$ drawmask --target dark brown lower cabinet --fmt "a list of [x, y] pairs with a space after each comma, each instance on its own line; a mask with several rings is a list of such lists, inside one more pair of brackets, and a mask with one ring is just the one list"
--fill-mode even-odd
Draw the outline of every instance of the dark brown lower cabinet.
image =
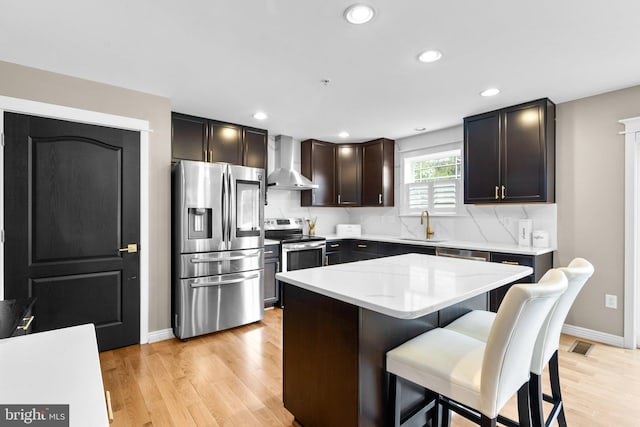
[[280, 262], [279, 253], [279, 245], [275, 244], [276, 245], [265, 245], [264, 252], [264, 284], [263, 288], [264, 308], [271, 307], [277, 304], [280, 299], [279, 284], [274, 275], [279, 271]]
[[491, 262], [504, 263], [504, 264], [521, 265], [532, 267], [535, 272], [531, 275], [523, 278], [516, 282], [496, 289], [490, 292], [489, 307], [491, 311], [497, 312], [499, 306], [508, 290], [513, 284], [520, 283], [537, 283], [541, 278], [549, 269], [553, 267], [553, 262], [552, 253], [549, 253], [535, 256], [531, 255], [520, 255], [500, 253], [491, 253], [490, 258]]

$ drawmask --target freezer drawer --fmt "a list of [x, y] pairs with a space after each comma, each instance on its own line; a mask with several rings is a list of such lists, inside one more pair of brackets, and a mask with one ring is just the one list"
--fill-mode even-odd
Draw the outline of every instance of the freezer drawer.
[[241, 272], [252, 270], [263, 269], [263, 248], [255, 249], [231, 251], [184, 254], [180, 255], [179, 272], [179, 276], [181, 279]]
[[180, 280], [175, 297], [175, 309], [173, 323], [174, 334], [181, 339], [209, 333], [261, 320], [264, 316], [263, 301], [263, 269], [239, 273]]

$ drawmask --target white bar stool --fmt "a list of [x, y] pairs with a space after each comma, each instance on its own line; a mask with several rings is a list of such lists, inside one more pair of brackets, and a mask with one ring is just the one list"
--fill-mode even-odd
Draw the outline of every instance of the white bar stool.
[[[534, 427], [550, 426], [556, 419], [560, 427], [567, 427], [561, 393], [558, 366], [558, 348], [562, 327], [569, 311], [579, 293], [589, 278], [593, 275], [594, 269], [593, 265], [583, 258], [574, 258], [566, 268], [558, 268], [568, 277], [568, 290], [560, 297], [556, 306], [550, 313], [542, 327], [536, 341], [531, 361], [529, 387], [532, 418], [532, 423]], [[497, 315], [491, 312], [476, 310], [461, 317], [444, 328], [487, 342], [492, 325]], [[545, 365], [549, 365], [549, 370], [552, 395], [543, 394], [540, 379]], [[545, 419], [542, 406], [543, 400], [554, 404], [549, 416]]]
[[386, 359], [386, 368], [390, 375], [390, 400], [394, 407], [394, 425], [400, 425], [400, 411], [397, 394], [398, 376], [407, 379], [437, 394], [432, 426], [439, 425], [440, 406], [448, 424], [448, 409], [453, 410], [484, 427], [495, 427], [499, 412], [509, 399], [517, 392], [520, 426], [527, 427], [531, 424], [528, 400], [528, 386], [530, 362], [536, 338], [546, 318], [560, 296], [567, 289], [567, 280], [563, 272], [550, 270], [539, 284], [518, 284], [511, 287], [507, 293], [496, 316], [486, 343], [466, 335], [443, 328], [437, 328], [422, 334], [388, 352]]

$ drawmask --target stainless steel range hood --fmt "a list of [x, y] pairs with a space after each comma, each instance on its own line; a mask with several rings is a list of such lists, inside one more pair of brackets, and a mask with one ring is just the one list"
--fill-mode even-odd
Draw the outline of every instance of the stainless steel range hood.
[[279, 135], [275, 137], [276, 150], [275, 161], [276, 168], [268, 177], [268, 185], [269, 189], [280, 190], [305, 190], [318, 188], [318, 185], [313, 183], [294, 169], [294, 145], [292, 137], [284, 135]]

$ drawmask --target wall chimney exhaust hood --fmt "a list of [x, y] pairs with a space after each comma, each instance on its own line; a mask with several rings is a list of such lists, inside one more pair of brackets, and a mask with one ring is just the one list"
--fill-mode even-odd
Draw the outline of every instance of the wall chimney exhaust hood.
[[318, 188], [318, 185], [313, 183], [294, 169], [294, 145], [292, 137], [284, 135], [277, 135], [275, 138], [275, 149], [276, 147], [275, 164], [276, 168], [268, 177], [268, 188], [275, 190], [305, 190]]

